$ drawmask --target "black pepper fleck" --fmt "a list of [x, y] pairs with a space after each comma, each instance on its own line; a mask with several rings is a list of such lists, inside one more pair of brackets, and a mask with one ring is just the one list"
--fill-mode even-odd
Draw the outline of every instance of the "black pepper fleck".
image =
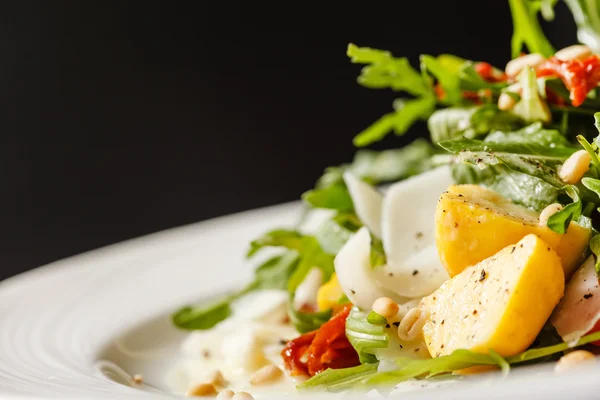
[[289, 342], [288, 341], [284, 339], [280, 339], [279, 342], [280, 345], [285, 345]]
[[396, 326], [394, 327], [399, 327], [400, 323], [399, 321], [398, 322], [394, 322], [392, 325]]
[[203, 357], [206, 358], [210, 358], [211, 356], [210, 351], [206, 349], [204, 349], [203, 352]]
[[455, 221], [454, 227], [457, 228], [458, 228], [459, 224], [456, 222]]
[[511, 250], [511, 254], [515, 251], [516, 247], [514, 245]]
[[350, 292], [353, 294], [357, 293], [356, 292], [355, 290], [351, 289], [350, 288]]
[[483, 269], [482, 268], [480, 276], [479, 281], [480, 282], [484, 281], [486, 278], [486, 271]]
[[416, 352], [417, 352], [421, 349], [417, 348], [413, 351]]
[[386, 324], [385, 327], [386, 328], [390, 328], [390, 324]]
[[403, 345], [401, 344], [399, 344], [399, 348], [402, 349], [403, 349]]
[[414, 270], [412, 273], [413, 276], [417, 275], [419, 271], [418, 270]]
[[444, 325], [445, 321], [446, 320], [442, 320], [441, 323], [441, 325]]
[[423, 233], [421, 232], [417, 232], [416, 234], [416, 238], [420, 238], [423, 237]]
[[475, 309], [472, 314], [475, 315], [478, 313], [477, 309], [476, 311]]
[[588, 293], [584, 295], [583, 296], [584, 299], [588, 299], [594, 296], [592, 295], [594, 294]]
[[392, 277], [395, 275], [391, 272], [387, 274], [389, 275], [388, 276]]

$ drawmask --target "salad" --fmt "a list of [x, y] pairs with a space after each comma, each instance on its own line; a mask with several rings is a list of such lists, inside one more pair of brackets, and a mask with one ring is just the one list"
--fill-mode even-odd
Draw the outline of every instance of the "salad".
[[[494, 370], [512, 374], [522, 365], [555, 362], [557, 371], [593, 361], [600, 352], [600, 164], [600, 0], [565, 0], [577, 24], [579, 44], [556, 50], [543, 34], [538, 17], [551, 21], [556, 0], [509, 0], [514, 29], [511, 43], [512, 57], [505, 66], [493, 66], [483, 60], [467, 60], [451, 54], [422, 55], [417, 67], [387, 51], [349, 44], [347, 53], [352, 63], [362, 65], [357, 83], [372, 89], [390, 89], [403, 95], [393, 103], [393, 109], [353, 138], [358, 151], [351, 163], [327, 168], [313, 189], [301, 195], [307, 208], [300, 223], [293, 228], [277, 227], [251, 242], [246, 257], [258, 260], [254, 280], [243, 289], [207, 304], [183, 307], [171, 316], [176, 327], [191, 331], [181, 350], [191, 358], [173, 376], [190, 396], [216, 396], [221, 399], [242, 399], [290, 389], [299, 391], [392, 390], [402, 383], [439, 384]], [[389, 134], [404, 135], [416, 121], [426, 121], [430, 140], [418, 139], [403, 148], [378, 151], [364, 149]]]

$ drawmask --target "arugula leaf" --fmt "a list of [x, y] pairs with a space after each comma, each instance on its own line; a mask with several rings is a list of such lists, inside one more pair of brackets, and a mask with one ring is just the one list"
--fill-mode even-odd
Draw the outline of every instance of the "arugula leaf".
[[369, 324], [382, 326], [386, 324], [387, 324], [387, 319], [374, 311], [372, 311], [367, 315], [366, 319]]
[[540, 8], [540, 5], [527, 0], [509, 0], [513, 23], [513, 33], [511, 43], [511, 47], [512, 57], [515, 58], [519, 56], [522, 50], [524, 44], [531, 53], [541, 53], [544, 57], [549, 57], [554, 54], [555, 50], [545, 36], [541, 28], [537, 18], [537, 14]]
[[323, 280], [324, 282], [328, 281], [334, 271], [334, 267], [333, 262], [334, 256], [324, 252], [316, 238], [309, 236], [304, 236], [302, 239], [302, 244], [300, 254], [300, 261], [298, 266], [290, 277], [287, 283], [287, 289], [289, 293], [294, 293], [296, 289], [304, 279], [310, 270], [314, 267], [319, 267], [323, 273]]
[[350, 238], [354, 232], [340, 224], [334, 219], [326, 221], [320, 226], [315, 235], [315, 236], [321, 247], [325, 252], [332, 255], [336, 255]]
[[342, 185], [332, 185], [332, 186], [316, 189], [309, 190], [302, 195], [302, 199], [308, 204], [313, 207], [318, 208], [333, 209], [343, 211], [353, 210], [353, 205], [351, 197], [346, 187]]
[[496, 352], [493, 350], [489, 350], [489, 355], [497, 364], [500, 368], [504, 376], [508, 375], [508, 374], [510, 370], [510, 364], [501, 356]]
[[230, 303], [253, 290], [266, 289], [285, 289], [288, 280], [298, 263], [298, 253], [294, 251], [290, 251], [283, 254], [271, 258], [261, 265], [255, 272], [255, 276], [254, 281], [244, 288], [236, 293], [228, 295], [207, 304], [203, 304], [195, 306], [187, 306], [180, 309], [174, 313], [171, 317], [173, 324], [180, 329], [191, 330], [204, 330], [209, 329], [230, 316], [232, 312]]
[[431, 89], [419, 72], [412, 67], [407, 58], [396, 58], [392, 56], [390, 52], [366, 47], [359, 47], [351, 43], [347, 47], [347, 54], [350, 58], [352, 63], [367, 64], [362, 70], [357, 82], [365, 87], [378, 89], [385, 88], [389, 88], [396, 91], [405, 91], [413, 95], [418, 96], [431, 93]]
[[298, 386], [296, 387], [301, 391], [326, 391], [337, 392], [352, 388], [357, 383], [367, 377], [376, 373], [378, 365], [376, 364], [363, 364], [355, 367], [340, 369], [328, 369], [312, 377]]
[[502, 165], [489, 166], [483, 170], [473, 165], [461, 163], [452, 165], [452, 172], [454, 181], [458, 184], [478, 184], [495, 191], [516, 203], [537, 211], [540, 211], [549, 205], [557, 201], [559, 190], [555, 187], [538, 178], [529, 175], [514, 171]]
[[445, 95], [442, 101], [446, 104], [457, 104], [461, 99], [460, 77], [456, 73], [446, 68], [439, 60], [432, 56], [428, 55], [421, 55], [420, 59], [425, 70], [430, 72], [438, 81], [444, 91]]
[[382, 348], [387, 348], [389, 337], [383, 326], [370, 323], [367, 319], [367, 314], [360, 311], [357, 307], [353, 307], [346, 321], [346, 336], [359, 355], [361, 363], [376, 363], [377, 359], [372, 350]]
[[455, 350], [452, 354], [436, 358], [428, 359], [414, 359], [402, 358], [396, 361], [400, 369], [391, 371], [374, 374], [366, 378], [362, 383], [369, 385], [383, 385], [381, 386], [393, 385], [406, 380], [423, 377], [429, 378], [440, 374], [449, 373], [458, 370], [474, 366], [487, 365], [499, 365], [497, 357], [473, 352], [466, 350]]
[[358, 385], [370, 385], [391, 386], [410, 379], [430, 379], [439, 375], [447, 374], [462, 369], [476, 366], [495, 365], [505, 369], [510, 365], [524, 365], [533, 361], [543, 360], [550, 356], [561, 353], [568, 349], [584, 345], [600, 339], [600, 332], [595, 332], [581, 338], [574, 344], [564, 342], [549, 346], [537, 348], [531, 348], [517, 355], [502, 359], [497, 355], [475, 353], [467, 350], [455, 350], [452, 354], [436, 358], [423, 360], [401, 359], [397, 362], [399, 369], [391, 371], [372, 374], [354, 383]]
[[592, 162], [591, 168], [595, 176], [600, 176], [600, 160], [598, 157], [598, 148], [596, 144], [590, 144], [582, 135], [578, 135], [577, 138], [578, 141], [582, 146], [590, 155], [591, 159], [591, 164]]
[[215, 301], [210, 304], [202, 306], [187, 306], [180, 309], [172, 315], [172, 321], [175, 326], [181, 329], [190, 330], [204, 330], [212, 328], [218, 323], [229, 317], [232, 313], [230, 305], [231, 301], [235, 299], [236, 296], [228, 296], [220, 300]]
[[577, 36], [579, 41], [591, 48], [594, 53], [600, 52], [600, 9], [596, 0], [564, 0], [573, 15], [577, 28]]
[[370, 232], [371, 243], [370, 252], [370, 258], [371, 268], [375, 268], [386, 264], [387, 260], [381, 239], [378, 238]]
[[436, 110], [430, 117], [427, 122], [428, 128], [430, 132], [432, 142], [436, 143], [461, 136], [472, 139], [494, 130], [505, 131], [511, 131], [521, 127], [523, 121], [518, 117], [511, 113], [499, 110], [496, 105], [490, 104], [485, 105], [464, 107], [452, 107]]
[[489, 82], [483, 79], [477, 72], [472, 61], [468, 61], [463, 64], [461, 69], [457, 72], [460, 78], [460, 85], [462, 90], [473, 91], [478, 91], [484, 89], [488, 89], [492, 91], [492, 93], [499, 93], [503, 88], [507, 87], [508, 84], [504, 82]]
[[572, 148], [543, 146], [535, 143], [491, 142], [459, 138], [440, 142], [438, 145], [450, 152], [459, 155], [461, 161], [484, 168], [490, 165], [503, 165], [515, 171], [520, 172], [539, 178], [560, 189], [564, 184], [557, 175], [556, 170], [557, 166], [563, 163], [576, 150]]
[[302, 240], [302, 235], [296, 231], [284, 229], [277, 229], [271, 231], [252, 241], [246, 256], [251, 257], [264, 247], [284, 247], [291, 250], [301, 250]]
[[536, 122], [516, 131], [508, 131], [508, 132], [500, 130], [492, 132], [485, 138], [486, 142], [499, 142], [520, 143], [535, 143], [541, 145], [552, 147], [569, 147], [571, 146], [569, 142], [558, 130], [552, 129], [544, 129], [541, 122]]
[[554, 214], [548, 219], [547, 226], [553, 231], [557, 233], [563, 234], [566, 232], [569, 225], [572, 220], [578, 220], [582, 213], [582, 203], [579, 197], [577, 190], [574, 186], [568, 186], [566, 189], [568, 194], [573, 200], [573, 202]]
[[396, 111], [386, 114], [367, 128], [354, 137], [353, 144], [358, 147], [363, 147], [383, 139], [389, 133], [393, 130], [396, 135], [402, 135], [417, 121], [423, 119], [427, 119], [434, 110], [436, 101], [434, 95], [427, 95], [416, 99], [397, 101], [394, 103]]
[[591, 239], [589, 243], [590, 250], [591, 250], [595, 257], [596, 262], [595, 263], [595, 269], [598, 274], [600, 274], [600, 236], [599, 234], [595, 234]]
[[550, 122], [551, 118], [551, 114], [547, 104], [539, 94], [535, 71], [531, 68], [524, 68], [519, 75], [519, 82], [522, 89], [520, 99], [511, 110], [512, 113], [520, 117], [527, 122], [533, 122], [537, 121]]
[[293, 304], [296, 289], [303, 281], [310, 270], [315, 267], [320, 268], [323, 273], [323, 281], [327, 282], [330, 278], [334, 270], [333, 260], [334, 256], [325, 252], [321, 247], [317, 239], [310, 236], [303, 236], [302, 241], [299, 263], [287, 280], [286, 285], [290, 297], [289, 304], [289, 311], [290, 317], [296, 328], [300, 332], [304, 333], [318, 328], [331, 317], [331, 310], [319, 312], [305, 312], [294, 309]]
[[376, 151], [364, 149], [358, 150], [351, 165], [347, 167], [352, 173], [364, 180], [374, 185], [385, 182], [394, 182], [423, 172], [431, 168], [430, 157], [438, 152], [428, 141], [422, 138], [418, 138], [409, 144], [401, 148], [381, 151]]
[[288, 310], [290, 317], [291, 321], [299, 332], [303, 334], [309, 332], [319, 329], [320, 326], [329, 320], [332, 316], [332, 311], [328, 310], [317, 312], [304, 312], [296, 310], [291, 306], [292, 302], [290, 299]]

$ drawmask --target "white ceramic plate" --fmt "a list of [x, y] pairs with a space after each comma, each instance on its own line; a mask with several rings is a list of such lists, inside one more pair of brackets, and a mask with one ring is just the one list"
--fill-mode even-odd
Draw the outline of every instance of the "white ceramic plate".
[[[182, 305], [204, 299], [242, 285], [251, 277], [253, 264], [244, 261], [243, 255], [251, 239], [271, 228], [293, 226], [300, 217], [300, 203], [289, 203], [211, 220], [147, 236], [67, 259], [0, 282], [0, 399], [19, 398], [65, 398], [116, 399], [159, 398], [172, 397], [165, 379], [168, 370], [176, 361], [176, 351], [185, 334], [170, 326], [169, 314]], [[555, 376], [549, 366], [535, 368], [505, 379], [485, 378], [469, 384], [459, 383], [443, 388], [422, 390], [403, 394], [402, 398], [478, 399], [483, 398], [600, 398], [600, 367], [592, 367], [569, 374]], [[145, 383], [141, 388], [128, 387], [130, 376], [137, 373], [143, 374]]]

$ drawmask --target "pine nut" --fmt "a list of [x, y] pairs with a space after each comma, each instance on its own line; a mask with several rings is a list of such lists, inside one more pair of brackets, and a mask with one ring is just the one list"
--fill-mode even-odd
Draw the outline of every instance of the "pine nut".
[[559, 177], [566, 183], [571, 184], [575, 184], [579, 182], [584, 175], [589, 169], [589, 165], [591, 161], [591, 157], [587, 151], [583, 150], [579, 150], [570, 156], [559, 169], [558, 172]]
[[190, 388], [186, 394], [187, 397], [201, 396], [205, 396], [216, 395], [217, 393], [216, 389], [215, 389], [214, 385], [213, 385], [209, 383], [202, 383], [200, 384], [193, 386], [195, 387]]
[[508, 62], [505, 68], [505, 73], [510, 77], [515, 77], [520, 73], [522, 69], [526, 67], [530, 67], [535, 68], [542, 63], [545, 59], [541, 54], [537, 53], [532, 53], [514, 59]]
[[413, 308], [403, 317], [398, 327], [398, 335], [401, 340], [407, 341], [411, 341], [416, 338], [420, 334], [425, 323], [428, 317], [428, 312], [419, 308]]
[[254, 400], [253, 396], [246, 392], [240, 391], [242, 392], [238, 392], [233, 396], [232, 400]]
[[515, 106], [516, 102], [516, 101], [513, 97], [506, 93], [501, 93], [498, 99], [498, 108], [503, 111], [506, 111], [511, 109]]
[[576, 59], [581, 60], [589, 57], [592, 53], [591, 49], [587, 46], [583, 45], [573, 45], [564, 48], [556, 52], [554, 56], [558, 59], [562, 61], [568, 61]]
[[274, 365], [268, 365], [263, 367], [257, 371], [251, 376], [250, 381], [251, 385], [257, 385], [266, 384], [274, 381], [280, 378], [283, 374], [282, 370], [278, 367]]
[[232, 390], [224, 390], [217, 395], [216, 399], [219, 400], [233, 400], [233, 398], [235, 394]]
[[582, 350], [577, 350], [569, 353], [561, 357], [558, 361], [555, 366], [555, 372], [561, 372], [582, 364], [585, 363], [595, 363], [596, 359], [594, 354], [588, 351]]
[[396, 316], [399, 310], [398, 304], [391, 299], [386, 297], [382, 297], [375, 300], [372, 307], [373, 311], [378, 314], [389, 320], [390, 319]]
[[558, 203], [554, 203], [549, 205], [541, 211], [539, 218], [539, 225], [543, 227], [547, 225], [548, 219], [554, 214], [562, 209], [564, 207], [560, 204]]
[[143, 383], [143, 376], [140, 374], [135, 374], [132, 378], [133, 383], [137, 385], [139, 385]]

